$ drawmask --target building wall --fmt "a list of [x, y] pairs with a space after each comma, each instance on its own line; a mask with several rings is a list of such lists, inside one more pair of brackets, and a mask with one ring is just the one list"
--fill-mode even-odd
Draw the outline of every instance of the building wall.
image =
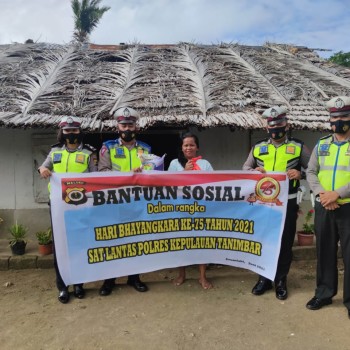
[[[37, 184], [46, 187], [44, 180], [40, 180], [36, 168], [46, 156], [45, 151], [39, 150], [42, 154], [38, 155], [38, 145], [43, 144], [42, 150], [47, 149], [49, 152], [49, 144], [55, 142], [55, 131], [30, 129], [25, 130], [0, 128], [0, 181], [1, 185], [0, 206], [0, 215], [5, 221], [0, 227], [0, 238], [7, 237], [6, 228], [17, 220], [29, 228], [29, 236], [34, 237], [34, 232], [47, 228], [50, 224], [49, 212], [47, 203], [36, 203]], [[231, 132], [229, 128], [220, 127], [201, 131], [195, 129], [191, 130], [198, 135], [200, 143], [200, 155], [211, 162], [215, 170], [241, 170], [243, 164], [246, 159], [252, 145], [257, 141], [266, 137], [266, 132], [262, 131], [249, 132], [244, 130]], [[292, 136], [302, 139], [311, 150], [318, 140], [323, 134], [317, 132], [297, 131]], [[308, 208], [310, 203], [303, 203], [303, 207]], [[305, 180], [303, 185], [307, 186]]]

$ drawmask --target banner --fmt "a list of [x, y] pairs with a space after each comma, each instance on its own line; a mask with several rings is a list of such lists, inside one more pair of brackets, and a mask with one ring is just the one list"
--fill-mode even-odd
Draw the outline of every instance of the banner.
[[63, 280], [67, 285], [81, 283], [181, 266], [210, 263], [223, 264], [248, 269], [273, 280], [275, 275], [288, 198], [288, 183], [285, 173], [265, 173], [236, 171], [190, 172], [169, 172], [145, 171], [141, 173], [106, 172], [83, 174], [53, 174], [51, 178], [51, 203], [54, 238], [58, 264]]

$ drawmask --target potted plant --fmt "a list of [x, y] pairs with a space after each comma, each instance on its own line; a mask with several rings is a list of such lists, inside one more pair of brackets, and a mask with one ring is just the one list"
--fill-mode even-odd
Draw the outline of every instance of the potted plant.
[[24, 226], [22, 224], [18, 224], [16, 220], [16, 223], [9, 227], [9, 232], [11, 236], [9, 242], [12, 252], [15, 255], [23, 255], [25, 252], [25, 250], [27, 242], [25, 239], [28, 229]]
[[38, 241], [38, 249], [40, 254], [45, 255], [51, 254], [53, 251], [52, 231], [51, 227], [44, 231], [40, 231], [36, 232], [36, 236]]
[[313, 244], [314, 232], [314, 223], [311, 222], [314, 213], [314, 209], [310, 209], [305, 216], [305, 220], [302, 227], [302, 230], [297, 232], [298, 244], [300, 246], [304, 246], [311, 245]]

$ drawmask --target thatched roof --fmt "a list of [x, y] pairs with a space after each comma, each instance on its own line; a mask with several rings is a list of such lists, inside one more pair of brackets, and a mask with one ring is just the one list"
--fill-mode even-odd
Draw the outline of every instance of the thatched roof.
[[194, 125], [202, 127], [229, 126], [234, 128], [253, 129], [262, 127], [261, 110], [274, 105], [285, 105], [289, 110], [290, 121], [294, 128], [301, 129], [321, 130], [328, 127], [328, 114], [324, 106], [325, 101], [337, 95], [350, 95], [350, 69], [332, 64], [322, 59], [309, 48], [269, 44], [257, 47], [228, 44], [206, 46], [189, 44], [169, 45], [142, 45], [77, 47], [72, 45], [26, 44], [0, 45], [0, 127], [56, 127], [59, 118], [64, 115], [76, 115], [84, 118], [83, 129], [90, 131], [105, 131], [113, 129], [115, 125], [112, 115], [117, 108], [128, 105], [139, 110], [141, 115], [140, 127], [146, 129], [152, 127], [177, 127], [187, 125]]

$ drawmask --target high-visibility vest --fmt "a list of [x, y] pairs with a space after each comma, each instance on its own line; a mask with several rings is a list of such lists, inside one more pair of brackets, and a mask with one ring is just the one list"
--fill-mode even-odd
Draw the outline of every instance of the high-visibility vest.
[[92, 152], [83, 148], [82, 150], [78, 150], [74, 152], [69, 152], [65, 149], [59, 149], [52, 151], [51, 155], [53, 164], [53, 172], [58, 173], [66, 173], [70, 172], [75, 173], [83, 173], [88, 171], [90, 156]]
[[[274, 171], [285, 172], [290, 169], [295, 169], [301, 171], [301, 165], [300, 160], [303, 144], [304, 143], [296, 139], [290, 139], [285, 140], [287, 141], [278, 147], [275, 147], [268, 139], [258, 142], [254, 147], [253, 151], [253, 155], [256, 161], [258, 167], [263, 167], [267, 171]], [[299, 180], [289, 180], [289, 193], [296, 193], [300, 184]]]
[[151, 147], [145, 143], [137, 141], [135, 146], [130, 150], [126, 147], [121, 144], [118, 139], [116, 140], [108, 141], [103, 144], [109, 149], [111, 162], [112, 166], [112, 170], [124, 172], [132, 171], [133, 169], [138, 168], [142, 165], [139, 155], [143, 153], [147, 154], [151, 152]]
[[[68, 152], [66, 148], [62, 148], [62, 144], [57, 144], [53, 146], [52, 145], [51, 156], [53, 167], [52, 171], [56, 173], [66, 173], [70, 172], [75, 173], [82, 173], [89, 172], [89, 167], [90, 157], [94, 150], [91, 146], [85, 145], [82, 148], [72, 152]], [[50, 193], [51, 187], [49, 182], [48, 187]]]
[[[347, 185], [350, 181], [350, 142], [333, 142], [333, 135], [328, 135], [328, 136], [321, 138], [317, 146], [317, 154], [319, 166], [320, 166], [318, 176], [320, 183], [326, 191], [333, 191], [343, 186]], [[341, 198], [336, 201], [341, 204], [350, 202], [350, 198]]]

